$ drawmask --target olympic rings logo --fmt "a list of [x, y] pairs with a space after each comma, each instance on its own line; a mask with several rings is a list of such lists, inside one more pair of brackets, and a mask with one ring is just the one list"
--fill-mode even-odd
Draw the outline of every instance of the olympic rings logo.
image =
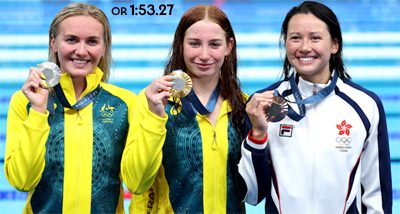
[[345, 138], [347, 137], [337, 137], [336, 140], [337, 143], [339, 143], [339, 145], [348, 145], [352, 142], [352, 138], [351, 137]]

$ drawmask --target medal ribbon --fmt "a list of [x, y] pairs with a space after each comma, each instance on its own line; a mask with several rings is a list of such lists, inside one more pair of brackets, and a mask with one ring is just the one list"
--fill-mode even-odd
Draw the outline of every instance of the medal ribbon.
[[[97, 87], [97, 88], [90, 92], [76, 103], [72, 106], [70, 104], [65, 96], [60, 83], [53, 87], [59, 100], [63, 106], [63, 107], [75, 109], [81, 109], [85, 107], [95, 100], [95, 98], [99, 95], [100, 89], [100, 83]], [[54, 115], [55, 113], [54, 108], [53, 101], [49, 94], [48, 104], [48, 108], [50, 115]]]
[[[298, 105], [300, 111], [300, 115], [292, 109], [290, 105], [289, 106], [288, 114], [287, 115], [292, 119], [298, 122], [299, 121], [306, 116], [306, 112], [304, 104], [311, 104], [320, 101], [326, 97], [332, 92], [335, 87], [337, 82], [338, 76], [336, 69], [335, 69], [333, 73], [333, 78], [330, 84], [325, 88], [320, 91], [315, 95], [313, 95], [303, 100], [302, 96], [295, 81], [295, 77], [294, 72], [291, 76], [290, 79], [290, 83], [294, 98], [295, 98], [296, 102], [291, 102]], [[275, 93], [277, 92], [276, 90]]]
[[190, 119], [196, 116], [196, 111], [200, 113], [201, 115], [205, 115], [210, 113], [213, 112], [218, 100], [220, 89], [220, 83], [219, 81], [216, 87], [210, 97], [205, 108], [198, 98], [193, 89], [191, 90], [189, 94], [185, 97], [180, 98], [182, 105], [182, 111], [184, 111], [187, 117]]

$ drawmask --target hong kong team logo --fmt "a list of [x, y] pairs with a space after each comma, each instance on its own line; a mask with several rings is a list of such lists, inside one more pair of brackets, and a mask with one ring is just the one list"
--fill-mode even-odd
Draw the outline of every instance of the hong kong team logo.
[[348, 135], [350, 135], [350, 130], [352, 127], [352, 125], [346, 123], [346, 120], [343, 120], [340, 125], [338, 124], [336, 124], [336, 126], [339, 131], [338, 135], [339, 135], [335, 140], [338, 145], [335, 147], [338, 149], [340, 149], [340, 152], [349, 152], [347, 151], [352, 148], [351, 147], [349, 144], [352, 142], [352, 138]]
[[353, 127], [349, 124], [346, 124], [346, 122], [344, 119], [339, 126], [338, 124], [336, 125], [339, 130], [339, 133], [337, 134], [341, 135], [346, 134], [348, 136], [350, 135], [350, 131], [349, 129]]
[[281, 124], [280, 127], [279, 136], [288, 137], [292, 137], [292, 133], [293, 127], [292, 125], [285, 125]]

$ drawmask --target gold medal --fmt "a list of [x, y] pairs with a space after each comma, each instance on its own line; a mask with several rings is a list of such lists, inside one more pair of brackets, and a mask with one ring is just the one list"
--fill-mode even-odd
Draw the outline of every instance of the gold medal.
[[60, 69], [55, 63], [51, 62], [43, 62], [36, 67], [39, 68], [46, 79], [42, 81], [46, 82], [46, 86], [43, 85], [42, 87], [47, 88], [51, 88], [58, 84], [60, 80], [61, 76], [61, 72]]
[[176, 70], [172, 72], [169, 75], [174, 77], [173, 84], [172, 88], [170, 92], [172, 97], [179, 98], [181, 98], [187, 96], [190, 92], [192, 88], [192, 81], [189, 75], [184, 72], [180, 70]]
[[263, 114], [267, 121], [272, 122], [278, 122], [285, 118], [288, 112], [288, 105], [285, 99], [280, 96], [273, 96], [273, 102], [270, 107], [267, 107], [263, 109]]

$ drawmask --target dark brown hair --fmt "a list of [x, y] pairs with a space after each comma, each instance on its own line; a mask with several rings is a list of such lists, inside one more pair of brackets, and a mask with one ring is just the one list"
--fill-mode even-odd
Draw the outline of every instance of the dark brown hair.
[[[321, 20], [327, 25], [332, 41], [336, 40], [338, 43], [338, 51], [334, 54], [331, 55], [329, 63], [329, 68], [331, 72], [336, 69], [339, 77], [348, 80], [352, 79], [346, 71], [342, 58], [343, 45], [342, 34], [338, 19], [331, 9], [324, 5], [320, 3], [312, 1], [306, 1], [293, 8], [288, 12], [284, 21], [282, 25], [280, 39], [280, 47], [284, 49], [284, 42], [287, 37], [287, 33], [288, 27], [289, 22], [292, 17], [298, 14], [312, 14]], [[292, 66], [289, 61], [285, 54], [285, 57], [282, 76], [285, 78], [289, 78]]]

